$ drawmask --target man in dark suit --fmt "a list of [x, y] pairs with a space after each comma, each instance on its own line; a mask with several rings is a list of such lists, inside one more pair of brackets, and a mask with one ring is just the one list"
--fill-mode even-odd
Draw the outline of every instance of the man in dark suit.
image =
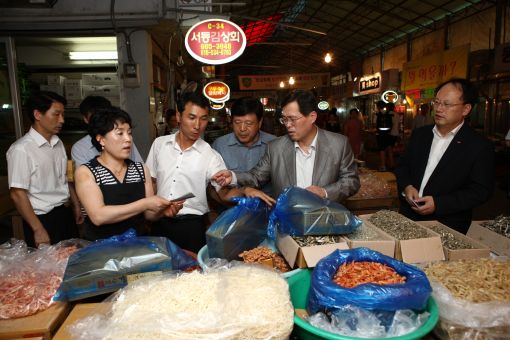
[[494, 184], [494, 149], [492, 144], [473, 130], [465, 121], [465, 117], [471, 112], [478, 98], [477, 89], [466, 79], [452, 79], [438, 86], [433, 104], [435, 111], [434, 124], [414, 130], [406, 150], [401, 157], [396, 172], [398, 188], [402, 194], [400, 212], [413, 220], [437, 220], [463, 233], [467, 233], [472, 217], [472, 209], [488, 200], [493, 192]]
[[[282, 116], [279, 121], [286, 127], [288, 134], [278, 138], [268, 143], [265, 153], [255, 167], [246, 172], [221, 171], [212, 177], [220, 183], [226, 185], [231, 183], [249, 187], [260, 187], [271, 180], [274, 193], [277, 197], [286, 187], [295, 186], [304, 188], [323, 198], [327, 198], [334, 201], [341, 201], [356, 193], [360, 186], [353, 155], [349, 142], [345, 136], [320, 129], [315, 124], [317, 117], [317, 102], [313, 92], [298, 90], [289, 94], [282, 103]], [[251, 196], [250, 192], [245, 192], [246, 196]]]

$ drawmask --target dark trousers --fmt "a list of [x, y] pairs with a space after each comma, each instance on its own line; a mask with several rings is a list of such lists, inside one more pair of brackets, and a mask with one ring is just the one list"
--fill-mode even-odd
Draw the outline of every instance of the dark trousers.
[[[73, 212], [71, 208], [64, 205], [56, 207], [46, 214], [38, 215], [37, 216], [41, 222], [48, 234], [50, 239], [50, 243], [54, 244], [67, 239], [78, 237], [78, 232]], [[33, 231], [29, 224], [23, 221], [24, 234], [27, 245], [31, 247], [35, 247]]]
[[197, 253], [206, 243], [205, 233], [206, 231], [206, 215], [183, 215], [172, 218], [163, 218], [153, 224], [151, 230], [151, 236], [161, 236], [166, 237], [183, 249], [192, 251], [192, 252]]

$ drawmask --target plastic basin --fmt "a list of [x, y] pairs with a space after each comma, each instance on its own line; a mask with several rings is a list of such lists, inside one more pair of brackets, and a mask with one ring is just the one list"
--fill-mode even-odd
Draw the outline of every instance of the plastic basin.
[[[206, 261], [210, 259], [209, 258], [208, 248], [207, 245], [200, 249], [197, 256], [197, 260], [199, 264], [199, 266], [203, 269], [207, 269]], [[288, 278], [302, 271], [302, 269], [298, 268], [281, 274], [283, 277]]]
[[[305, 269], [288, 278], [289, 288], [292, 302], [295, 309], [306, 309], [307, 303], [312, 271], [309, 269]], [[347, 340], [362, 339], [348, 336], [344, 336], [326, 331], [313, 326], [296, 315], [294, 315], [294, 321], [295, 325], [293, 333], [298, 336], [302, 340], [320, 339]], [[426, 309], [430, 314], [428, 320], [418, 329], [408, 334], [402, 336], [383, 338], [386, 339], [404, 340], [411, 339], [420, 339], [432, 331], [439, 319], [439, 311], [437, 305], [431, 296], [427, 303]]]

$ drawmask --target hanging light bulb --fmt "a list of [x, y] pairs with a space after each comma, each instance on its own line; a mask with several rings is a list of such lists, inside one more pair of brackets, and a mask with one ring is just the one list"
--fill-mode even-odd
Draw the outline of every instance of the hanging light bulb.
[[290, 85], [294, 85], [295, 84], [295, 80], [293, 76], [290, 76], [289, 81], [288, 81]]
[[280, 88], [283, 88], [285, 86], [284, 81], [281, 81], [279, 84]]
[[330, 63], [332, 61], [332, 57], [330, 53], [329, 52], [327, 53], [326, 54], [324, 58], [324, 60], [326, 63]]

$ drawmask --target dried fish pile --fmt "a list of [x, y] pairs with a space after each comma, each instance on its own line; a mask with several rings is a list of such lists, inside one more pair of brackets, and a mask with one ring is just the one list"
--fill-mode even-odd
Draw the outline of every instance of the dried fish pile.
[[396, 212], [387, 210], [381, 210], [370, 216], [369, 221], [389, 234], [399, 240], [404, 240], [426, 238], [430, 236], [427, 231], [411, 220], [403, 216]]
[[257, 263], [264, 264], [269, 262], [270, 266], [282, 272], [287, 272], [291, 270], [290, 266], [287, 263], [283, 257], [279, 254], [273, 251], [267, 247], [258, 247], [256, 248], [242, 252], [239, 256], [247, 263]]
[[473, 246], [465, 241], [458, 238], [450, 232], [444, 229], [437, 225], [430, 226], [426, 226], [431, 229], [440, 235], [442, 244], [447, 248], [451, 250], [464, 249], [473, 249]]
[[367, 227], [364, 223], [354, 232], [347, 235], [346, 236], [351, 240], [371, 240], [380, 239], [381, 237], [374, 228]]
[[313, 246], [327, 244], [332, 244], [341, 242], [343, 240], [341, 236], [337, 235], [327, 235], [325, 236], [293, 236], [293, 238], [300, 247]]
[[476, 303], [495, 301], [510, 301], [510, 291], [507, 286], [510, 281], [510, 261], [502, 261], [483, 258], [485, 259], [475, 259], [434, 263], [427, 266], [424, 270], [429, 279], [438, 281], [446, 287], [454, 297]]
[[508, 238], [510, 238], [510, 216], [499, 215], [492, 221], [483, 222], [481, 225], [491, 230]]

